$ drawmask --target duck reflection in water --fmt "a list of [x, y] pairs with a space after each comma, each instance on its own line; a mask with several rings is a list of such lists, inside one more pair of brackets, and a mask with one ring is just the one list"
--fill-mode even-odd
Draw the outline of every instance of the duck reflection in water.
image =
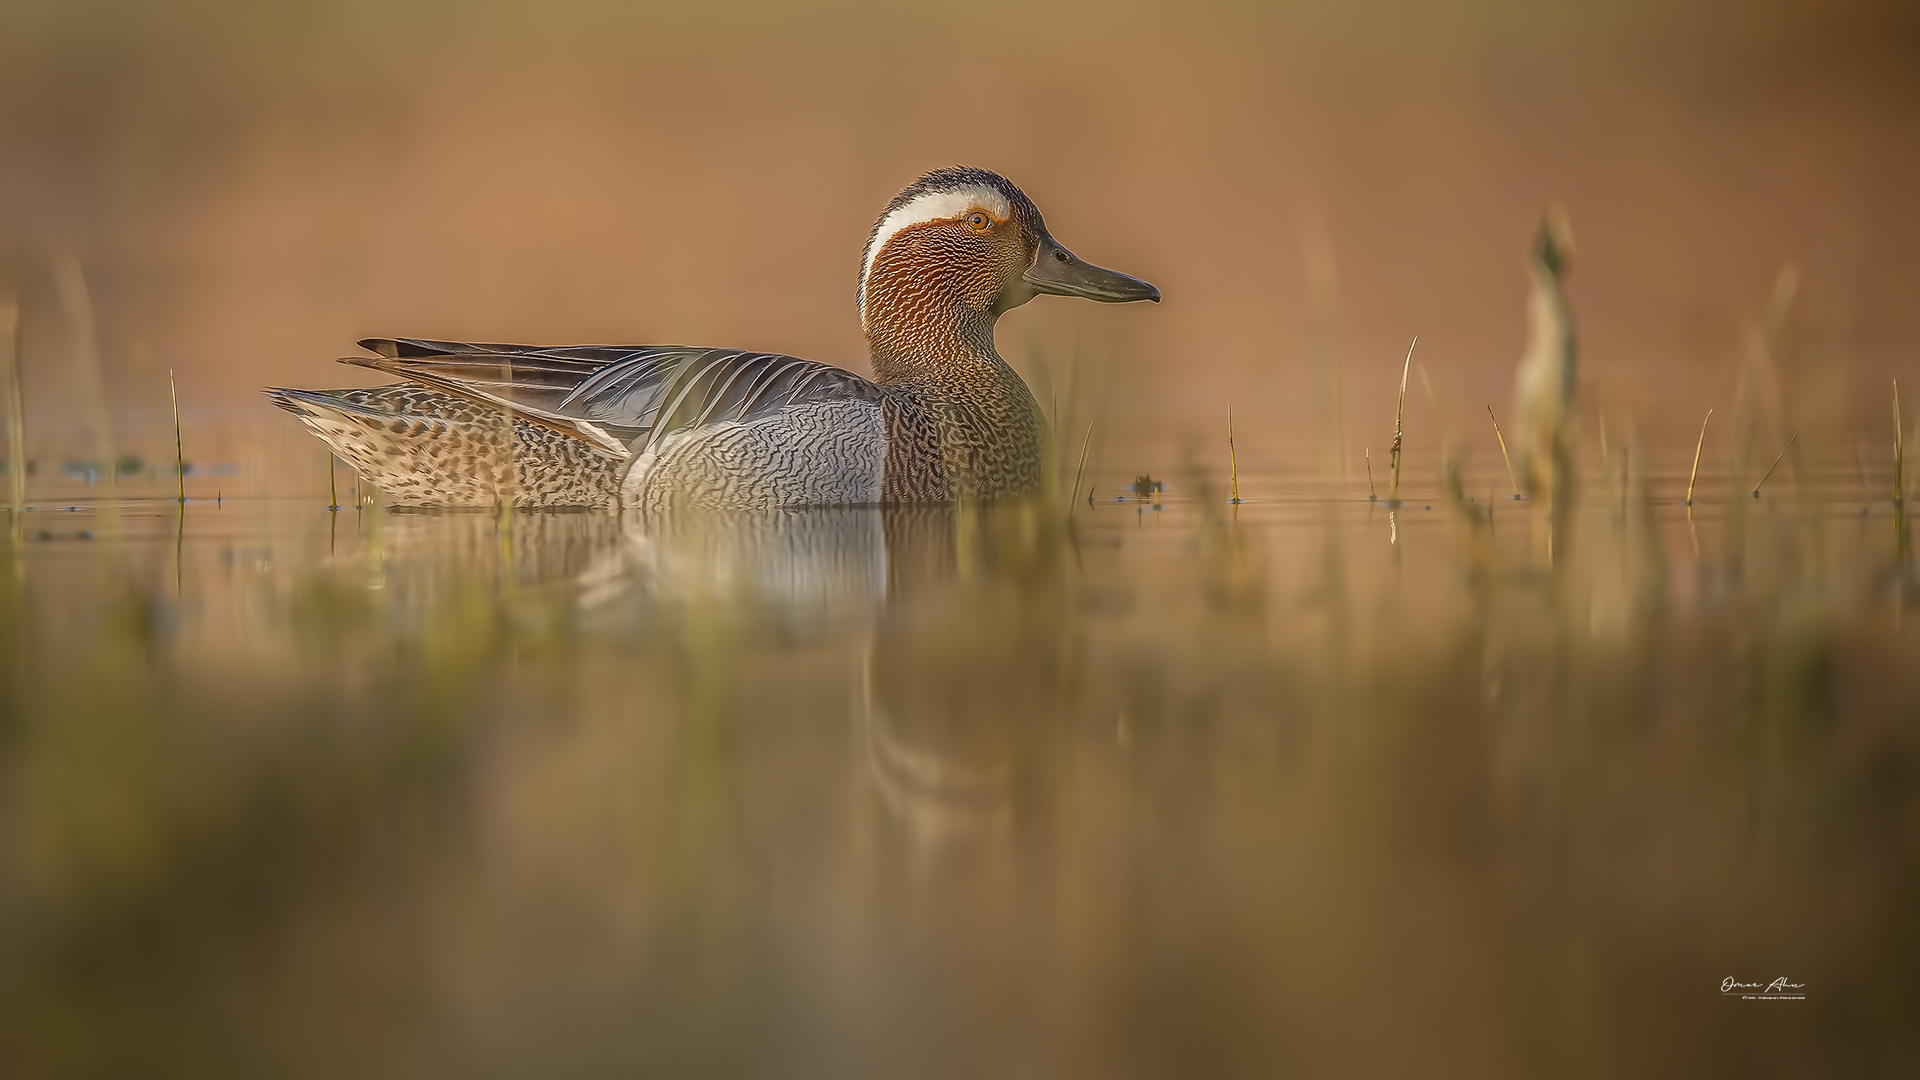
[[730, 604], [791, 627], [821, 622], [868, 621], [873, 607], [885, 599], [888, 561], [881, 510], [874, 508], [834, 507], [730, 512], [626, 513], [619, 516], [619, 535], [578, 578], [582, 608], [592, 611], [614, 607], [623, 602], [712, 601]]
[[858, 665], [851, 710], [869, 776], [888, 817], [914, 842], [935, 842], [1007, 828], [1027, 805], [1044, 796], [1043, 773], [1068, 680], [1073, 631], [1068, 615], [1071, 542], [1057, 514], [1036, 501], [992, 506], [916, 506], [696, 514], [516, 515], [543, 528], [516, 545], [516, 551], [563, 540], [571, 555], [528, 562], [577, 567], [571, 578], [579, 611], [598, 624], [642, 623], [658, 618], [663, 606], [682, 613], [699, 607], [751, 635], [771, 634], [787, 647], [823, 646]]
[[1046, 774], [1070, 687], [1076, 623], [1071, 617], [1072, 541], [1059, 511], [1042, 500], [1007, 503], [715, 512], [534, 513], [416, 512], [378, 515], [382, 573], [393, 597], [431, 604], [495, 576], [509, 578], [522, 597], [558, 600], [599, 633], [699, 619], [724, 627], [725, 640], [843, 657], [851, 680], [848, 715], [877, 799], [908, 844], [919, 848], [1004, 831], [1043, 806]]
[[887, 816], [910, 846], [931, 848], [1008, 831], [1043, 810], [1052, 787], [1046, 782], [1061, 737], [1077, 630], [1070, 618], [1072, 543], [1059, 514], [1040, 502], [977, 508], [931, 507], [887, 514], [888, 598], [865, 649], [859, 718], [868, 772]]

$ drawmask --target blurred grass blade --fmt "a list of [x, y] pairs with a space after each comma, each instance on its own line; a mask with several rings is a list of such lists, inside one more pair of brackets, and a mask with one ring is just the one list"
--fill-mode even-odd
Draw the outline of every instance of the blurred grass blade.
[[1238, 490], [1237, 481], [1237, 457], [1235, 451], [1231, 409], [1229, 405], [1227, 416], [1227, 434], [1229, 445], [1230, 467], [1230, 501], [1237, 506], [1241, 501]]
[[0, 380], [4, 381], [5, 403], [8, 432], [8, 470], [10, 494], [10, 525], [16, 549], [24, 537], [24, 510], [27, 468], [25, 452], [23, 388], [19, 366], [19, 310], [17, 298], [9, 297], [0, 301]]
[[1519, 500], [1521, 496], [1506, 443], [1493, 411], [1489, 402], [1486, 407], [1493, 426], [1509, 479], [1513, 494], [1513, 499]]
[[1768, 469], [1753, 489], [1753, 493], [1757, 498], [1763, 485], [1791, 449], [1798, 437], [1799, 432], [1795, 431], [1789, 440], [1787, 446], [1782, 449]]
[[1078, 492], [1083, 475], [1091, 439], [1095, 424], [1090, 422], [1084, 435], [1069, 499], [1069, 513], [1078, 496]]
[[173, 370], [169, 369], [169, 386], [176, 439], [176, 468], [178, 501], [183, 508], [186, 502], [184, 490], [184, 450], [176, 383]]
[[1418, 339], [1415, 335], [1404, 362], [1397, 403], [1395, 432], [1390, 452], [1390, 489], [1388, 503], [1396, 507], [1399, 501], [1398, 497], [1403, 436], [1404, 407], [1412, 354]]
[[1704, 443], [1705, 433], [1714, 411], [1710, 407], [1702, 424], [1697, 442], [1684, 503], [1691, 508], [1694, 501], [1693, 497]]

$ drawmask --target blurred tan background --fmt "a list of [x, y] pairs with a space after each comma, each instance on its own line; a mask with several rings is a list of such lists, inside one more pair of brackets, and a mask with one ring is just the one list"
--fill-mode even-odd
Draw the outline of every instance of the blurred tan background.
[[[1235, 4], [517, 3], [11, 1], [0, 13], [0, 285], [22, 293], [30, 423], [44, 434], [83, 409], [49, 265], [70, 252], [88, 273], [115, 417], [133, 428], [165, 416], [166, 370], [177, 370], [189, 423], [275, 424], [260, 384], [343, 385], [366, 380], [329, 362], [370, 334], [536, 342], [688, 342], [789, 352], [865, 369], [852, 301], [861, 245], [880, 206], [922, 170], [959, 161], [1003, 171], [1033, 195], [1059, 239], [1090, 259], [1155, 281], [1167, 303], [1113, 310], [1046, 298], [1003, 322], [1002, 350], [1019, 363], [1079, 356], [1081, 392], [1134, 434], [1203, 426], [1233, 403], [1248, 442], [1281, 444], [1311, 423], [1314, 311], [1336, 315], [1348, 422], [1379, 426], [1411, 336], [1440, 396], [1469, 408], [1504, 400], [1523, 337], [1524, 253], [1544, 206], [1565, 204], [1579, 244], [1572, 286], [1588, 383], [1659, 430], [1690, 433], [1703, 407], [1728, 396], [1743, 325], [1759, 317], [1783, 263], [1802, 269], [1789, 387], [1833, 413], [1884, 416], [1883, 376], [1920, 368], [1920, 15], [1904, 4], [1741, 2]], [[1314, 249], [1332, 253], [1332, 288], [1314, 292], [1306, 267]]]

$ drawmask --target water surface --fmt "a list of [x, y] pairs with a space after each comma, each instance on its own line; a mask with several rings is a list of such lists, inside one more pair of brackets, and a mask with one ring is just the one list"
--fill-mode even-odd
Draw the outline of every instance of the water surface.
[[[1916, 1064], [1911, 976], [1920, 955], [1920, 616], [1892, 508], [1838, 482], [1733, 498], [1721, 480], [1689, 513], [1665, 476], [1617, 491], [1590, 481], [1574, 527], [1551, 551], [1531, 503], [1422, 497], [1398, 507], [1304, 489], [1235, 507], [1186, 477], [1155, 502], [800, 512], [655, 521], [601, 514], [329, 512], [315, 500], [71, 503], [27, 513], [0, 611], [6, 677], [0, 747], [0, 1060], [12, 1076], [743, 1076], [1896, 1075]], [[1756, 1002], [1721, 985], [1784, 978], [1805, 998]]]

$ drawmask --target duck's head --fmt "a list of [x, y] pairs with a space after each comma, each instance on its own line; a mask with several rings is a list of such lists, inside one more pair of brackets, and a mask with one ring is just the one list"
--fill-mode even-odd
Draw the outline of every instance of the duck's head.
[[934, 343], [956, 334], [967, 340], [983, 335], [990, 351], [992, 327], [999, 315], [1043, 293], [1081, 297], [1103, 302], [1158, 301], [1161, 295], [1150, 283], [1084, 262], [1051, 237], [1037, 208], [1015, 184], [990, 171], [958, 167], [929, 172], [893, 199], [876, 224], [865, 250], [859, 295], [862, 324], [877, 356], [892, 354], [916, 342]]

